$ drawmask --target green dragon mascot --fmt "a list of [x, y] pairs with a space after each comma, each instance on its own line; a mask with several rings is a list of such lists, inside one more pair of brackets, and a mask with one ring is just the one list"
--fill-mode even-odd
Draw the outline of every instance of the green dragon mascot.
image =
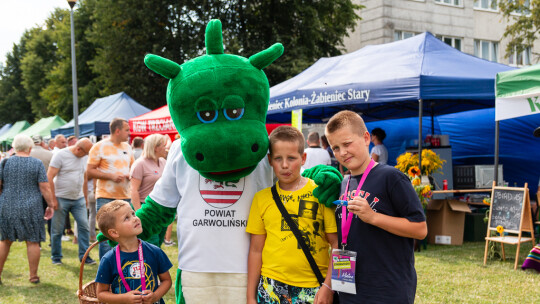
[[[269, 143], [265, 123], [269, 99], [269, 85], [263, 69], [283, 54], [283, 46], [278, 43], [248, 58], [224, 53], [221, 24], [220, 20], [211, 20], [207, 26], [205, 40], [207, 54], [188, 61], [180, 65], [167, 59], [150, 54], [145, 57], [145, 64], [153, 71], [168, 79], [167, 99], [172, 119], [182, 138], [173, 143], [163, 175], [136, 215], [141, 219], [144, 231], [140, 237], [145, 240], [171, 223], [178, 214], [177, 232], [179, 253], [175, 292], [178, 303], [246, 303], [247, 259], [249, 244], [249, 236], [245, 231], [251, 203], [256, 192], [273, 185], [273, 174], [266, 158]], [[306, 170], [303, 175], [312, 178], [319, 186], [313, 194], [328, 205], [338, 195], [341, 177], [335, 169], [324, 166]]]

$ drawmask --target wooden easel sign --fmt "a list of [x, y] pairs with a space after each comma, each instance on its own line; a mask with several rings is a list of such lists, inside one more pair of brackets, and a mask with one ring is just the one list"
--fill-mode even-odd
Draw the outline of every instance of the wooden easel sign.
[[[501, 243], [503, 261], [505, 258], [504, 244], [510, 244], [517, 245], [514, 269], [517, 269], [517, 265], [519, 257], [520, 244], [530, 241], [534, 247], [534, 233], [528, 187], [526, 182], [523, 188], [515, 187], [496, 187], [494, 181], [492, 191], [488, 226], [486, 238], [484, 261], [485, 266], [487, 261], [488, 247], [490, 241]], [[491, 231], [497, 231], [497, 227], [502, 227], [508, 235], [491, 236]], [[529, 232], [532, 237], [523, 237], [522, 232]]]

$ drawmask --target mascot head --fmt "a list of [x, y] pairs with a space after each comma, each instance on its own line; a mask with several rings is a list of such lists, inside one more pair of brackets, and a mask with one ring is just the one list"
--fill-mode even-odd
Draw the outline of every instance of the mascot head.
[[283, 45], [277, 44], [248, 58], [224, 53], [221, 21], [212, 19], [207, 26], [205, 40], [206, 54], [188, 61], [180, 65], [167, 59], [150, 54], [145, 57], [145, 64], [153, 71], [170, 80], [167, 91], [167, 101], [172, 119], [181, 137], [181, 150], [188, 164], [206, 178], [218, 181], [227, 181], [236, 180], [251, 173], [260, 161], [267, 154], [268, 140], [265, 124], [269, 98], [269, 83], [262, 70], [283, 54]]

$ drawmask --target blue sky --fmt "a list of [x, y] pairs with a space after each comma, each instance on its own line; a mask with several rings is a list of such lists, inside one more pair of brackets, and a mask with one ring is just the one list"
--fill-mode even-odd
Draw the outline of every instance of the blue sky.
[[11, 51], [14, 43], [18, 43], [25, 30], [32, 28], [38, 25], [41, 26], [54, 9], [58, 7], [70, 9], [67, 0], [0, 0], [0, 63], [5, 64], [6, 53]]

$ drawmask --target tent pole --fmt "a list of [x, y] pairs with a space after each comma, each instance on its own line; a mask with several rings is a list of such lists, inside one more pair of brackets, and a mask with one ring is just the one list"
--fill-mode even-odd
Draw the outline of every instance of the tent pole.
[[431, 133], [432, 135], [435, 134], [434, 127], [434, 104], [433, 100], [430, 104], [431, 116]]
[[496, 183], [497, 186], [498, 184], [498, 174], [499, 154], [499, 121], [495, 121], [495, 146], [494, 165], [494, 180]]
[[422, 175], [421, 166], [422, 156], [421, 158], [422, 150], [422, 128], [423, 104], [423, 100], [421, 99], [419, 99], [419, 121], [418, 144], [418, 148], [419, 164], [418, 164], [420, 172], [420, 176]]

